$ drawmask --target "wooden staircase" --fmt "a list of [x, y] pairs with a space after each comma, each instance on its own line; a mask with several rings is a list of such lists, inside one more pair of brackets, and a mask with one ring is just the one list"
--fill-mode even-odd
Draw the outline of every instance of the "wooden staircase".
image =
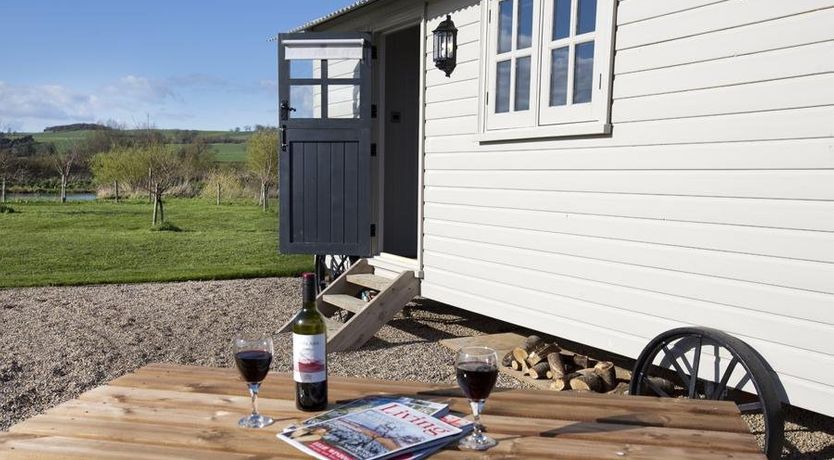
[[[319, 295], [316, 300], [317, 306], [324, 318], [327, 325], [327, 352], [334, 352], [355, 349], [367, 342], [377, 331], [389, 321], [414, 297], [419, 294], [419, 281], [415, 276], [413, 271], [407, 270], [392, 279], [374, 274], [374, 267], [365, 259], [360, 259], [323, 291]], [[369, 301], [365, 301], [357, 296], [366, 288], [379, 292]], [[346, 311], [352, 314], [345, 323], [335, 318], [340, 311]], [[291, 331], [292, 319], [280, 328], [279, 332]]]

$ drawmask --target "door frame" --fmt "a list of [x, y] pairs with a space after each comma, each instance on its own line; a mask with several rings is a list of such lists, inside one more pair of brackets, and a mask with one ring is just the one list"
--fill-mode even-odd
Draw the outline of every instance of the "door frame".
[[[375, 31], [374, 36], [379, 61], [374, 69], [375, 77], [374, 91], [378, 107], [378, 115], [374, 128], [374, 140], [378, 146], [377, 166], [378, 172], [375, 187], [375, 219], [377, 223], [377, 258], [393, 262], [410, 262], [404, 265], [415, 270], [418, 278], [422, 278], [423, 262], [423, 223], [424, 151], [425, 137], [424, 133], [425, 113], [426, 31], [426, 14], [424, 5], [421, 17], [415, 17]], [[419, 30], [419, 63], [418, 118], [417, 153], [418, 157], [417, 172], [417, 208], [417, 259], [408, 258], [382, 251], [385, 231], [384, 218], [385, 153], [385, 127], [387, 111], [385, 97], [385, 53], [388, 39], [391, 33], [400, 31], [416, 26]]]

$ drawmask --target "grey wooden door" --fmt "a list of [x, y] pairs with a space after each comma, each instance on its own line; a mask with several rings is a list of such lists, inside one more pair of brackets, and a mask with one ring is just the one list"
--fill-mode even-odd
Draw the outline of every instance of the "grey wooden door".
[[279, 71], [279, 130], [280, 248], [282, 253], [331, 254], [371, 256], [371, 78], [372, 58], [370, 33], [304, 33], [279, 35], [278, 57]]

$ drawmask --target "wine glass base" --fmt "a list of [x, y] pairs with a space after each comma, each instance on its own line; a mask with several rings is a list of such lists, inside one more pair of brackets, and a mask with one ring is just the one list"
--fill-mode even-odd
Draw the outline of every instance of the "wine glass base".
[[497, 441], [483, 434], [479, 435], [473, 434], [460, 440], [458, 446], [460, 449], [481, 451], [486, 450], [497, 445]]
[[259, 415], [249, 415], [251, 416], [244, 417], [239, 420], [239, 426], [246, 428], [252, 428], [256, 429], [265, 427], [272, 424], [275, 421], [270, 417]]

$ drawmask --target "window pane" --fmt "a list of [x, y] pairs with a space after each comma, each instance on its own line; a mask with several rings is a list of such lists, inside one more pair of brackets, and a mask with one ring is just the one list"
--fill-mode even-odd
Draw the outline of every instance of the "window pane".
[[320, 78], [321, 65], [322, 65], [320, 60], [293, 59], [289, 61], [289, 73], [290, 78]]
[[499, 4], [498, 33], [498, 53], [503, 53], [511, 50], [512, 36], [512, 20], [513, 0], [501, 0]]
[[577, 27], [576, 35], [595, 31], [596, 11], [596, 0], [579, 0], [578, 9]]
[[517, 36], [516, 49], [520, 49], [529, 48], [532, 44], [533, 9], [533, 0], [519, 0], [517, 16]]
[[509, 112], [510, 102], [510, 81], [511, 61], [507, 60], [506, 61], [502, 61], [497, 64], [496, 85], [496, 93], [495, 112], [498, 113]]
[[550, 106], [556, 106], [565, 105], [567, 101], [566, 95], [567, 91], [568, 63], [569, 47], [563, 47], [552, 50], [551, 55], [550, 96]]
[[360, 85], [328, 85], [328, 89], [327, 114], [328, 118], [360, 118]]
[[571, 0], [554, 0], [553, 11], [553, 26], [552, 39], [555, 40], [568, 37], [570, 33], [571, 5]]
[[290, 98], [289, 105], [297, 110], [291, 111], [288, 114], [290, 118], [321, 118], [321, 86], [315, 85], [290, 85]]
[[515, 99], [514, 106], [514, 111], [529, 110], [530, 89], [531, 59], [528, 55], [527, 57], [518, 58], [516, 61]]
[[328, 78], [332, 79], [335, 78], [360, 78], [360, 59], [332, 59], [328, 61]]
[[590, 102], [592, 97], [593, 71], [594, 49], [594, 42], [588, 42], [576, 45], [575, 50], [573, 103], [581, 103]]

